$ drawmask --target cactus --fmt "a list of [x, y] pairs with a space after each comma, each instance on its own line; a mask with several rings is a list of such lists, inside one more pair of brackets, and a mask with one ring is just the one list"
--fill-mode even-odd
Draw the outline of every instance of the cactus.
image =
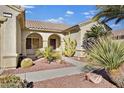
[[32, 66], [33, 64], [32, 58], [31, 60], [30, 58], [26, 58], [22, 60], [21, 63], [21, 68], [27, 68]]
[[76, 40], [71, 38], [70, 34], [69, 32], [69, 36], [64, 39], [65, 46], [64, 53], [65, 56], [70, 57], [74, 56], [75, 52], [76, 52], [76, 48], [77, 44]]

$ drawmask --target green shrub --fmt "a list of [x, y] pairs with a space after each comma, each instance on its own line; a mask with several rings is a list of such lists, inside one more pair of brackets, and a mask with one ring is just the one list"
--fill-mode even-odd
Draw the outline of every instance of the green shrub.
[[89, 52], [90, 57], [95, 60], [93, 61], [97, 63], [100, 65], [105, 68], [106, 71], [111, 80], [119, 87], [124, 87], [124, 72], [123, 68], [124, 60], [124, 43], [120, 42], [115, 42], [117, 41], [112, 40], [109, 38], [102, 38], [101, 40], [100, 38], [98, 42], [97, 40], [97, 43], [93, 45]]
[[60, 51], [53, 51], [52, 54], [52, 58], [53, 56], [54, 60], [61, 59], [62, 57], [62, 55]]
[[21, 78], [14, 75], [1, 75], [0, 78], [0, 88], [21, 88], [25, 87], [24, 84], [23, 80], [19, 79]]
[[112, 40], [113, 39], [107, 38], [108, 39], [102, 38], [100, 39], [98, 39], [100, 40], [95, 43], [97, 44], [94, 44], [90, 50], [89, 54], [91, 58], [95, 60], [95, 62], [99, 63], [99, 64], [105, 68], [110, 70], [119, 68], [119, 67], [123, 62], [124, 64], [124, 43], [117, 42]]
[[43, 51], [41, 49], [37, 49], [35, 52], [35, 56], [38, 58], [40, 58], [45, 57], [43, 55]]
[[43, 50], [43, 55], [47, 60], [49, 64], [55, 59], [52, 57], [52, 53], [53, 51], [52, 47], [46, 47], [44, 51]]
[[52, 47], [46, 47], [44, 51], [43, 50], [43, 55], [47, 60], [49, 64], [53, 61], [59, 59], [61, 59], [61, 53], [58, 51], [53, 51]]
[[21, 63], [21, 68], [27, 68], [32, 66], [33, 64], [32, 58], [31, 60], [30, 58], [26, 58], [22, 60]]
[[64, 39], [65, 46], [64, 51], [64, 55], [68, 57], [70, 57], [74, 56], [75, 52], [76, 52], [76, 48], [77, 44], [76, 40], [71, 38], [70, 33], [69, 32], [69, 36]]

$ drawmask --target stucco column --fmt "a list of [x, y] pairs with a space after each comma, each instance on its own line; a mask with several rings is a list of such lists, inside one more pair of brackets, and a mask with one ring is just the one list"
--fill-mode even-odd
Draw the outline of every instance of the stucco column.
[[48, 47], [48, 40], [43, 40], [43, 48]]
[[4, 29], [3, 29], [2, 25], [7, 19], [5, 17], [1, 17], [0, 15], [0, 68], [2, 68], [3, 60], [3, 54], [2, 56], [3, 53], [1, 52], [5, 52], [3, 50], [3, 42], [4, 44], [3, 40], [3, 36], [4, 32], [3, 34]]
[[43, 33], [45, 34], [41, 34], [43, 41], [43, 49], [47, 47], [48, 47], [48, 39], [50, 35]]

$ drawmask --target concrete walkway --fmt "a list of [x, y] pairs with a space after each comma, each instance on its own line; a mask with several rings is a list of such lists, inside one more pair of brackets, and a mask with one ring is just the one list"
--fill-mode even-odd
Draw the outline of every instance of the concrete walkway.
[[53, 79], [53, 78], [65, 76], [70, 75], [82, 73], [82, 71], [75, 67], [68, 67], [64, 68], [50, 70], [46, 70], [42, 71], [30, 72], [20, 74], [16, 74], [16, 75], [22, 77], [20, 78], [25, 79], [29, 81], [33, 81], [33, 82], [45, 80], [49, 79]]
[[84, 71], [84, 66], [87, 65], [86, 62], [81, 62], [74, 59], [70, 57], [71, 58], [67, 57], [62, 57], [62, 59], [69, 63], [70, 63], [76, 66], [77, 68], [78, 69], [82, 71]]
[[73, 64], [75, 67], [70, 67], [55, 69], [50, 70], [38, 71], [34, 72], [30, 72], [19, 74], [16, 75], [19, 76], [23, 79], [25, 79], [29, 81], [34, 81], [32, 82], [47, 80], [47, 79], [51, 79], [64, 76], [76, 74], [82, 73], [84, 70], [84, 68], [83, 67], [87, 64], [82, 63], [84, 62], [77, 61], [71, 58], [65, 57], [62, 58], [62, 59], [69, 63]]

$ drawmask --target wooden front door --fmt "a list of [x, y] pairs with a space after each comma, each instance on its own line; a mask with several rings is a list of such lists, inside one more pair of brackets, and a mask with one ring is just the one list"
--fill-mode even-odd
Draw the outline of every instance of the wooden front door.
[[54, 49], [56, 49], [56, 39], [50, 39], [50, 46]]

